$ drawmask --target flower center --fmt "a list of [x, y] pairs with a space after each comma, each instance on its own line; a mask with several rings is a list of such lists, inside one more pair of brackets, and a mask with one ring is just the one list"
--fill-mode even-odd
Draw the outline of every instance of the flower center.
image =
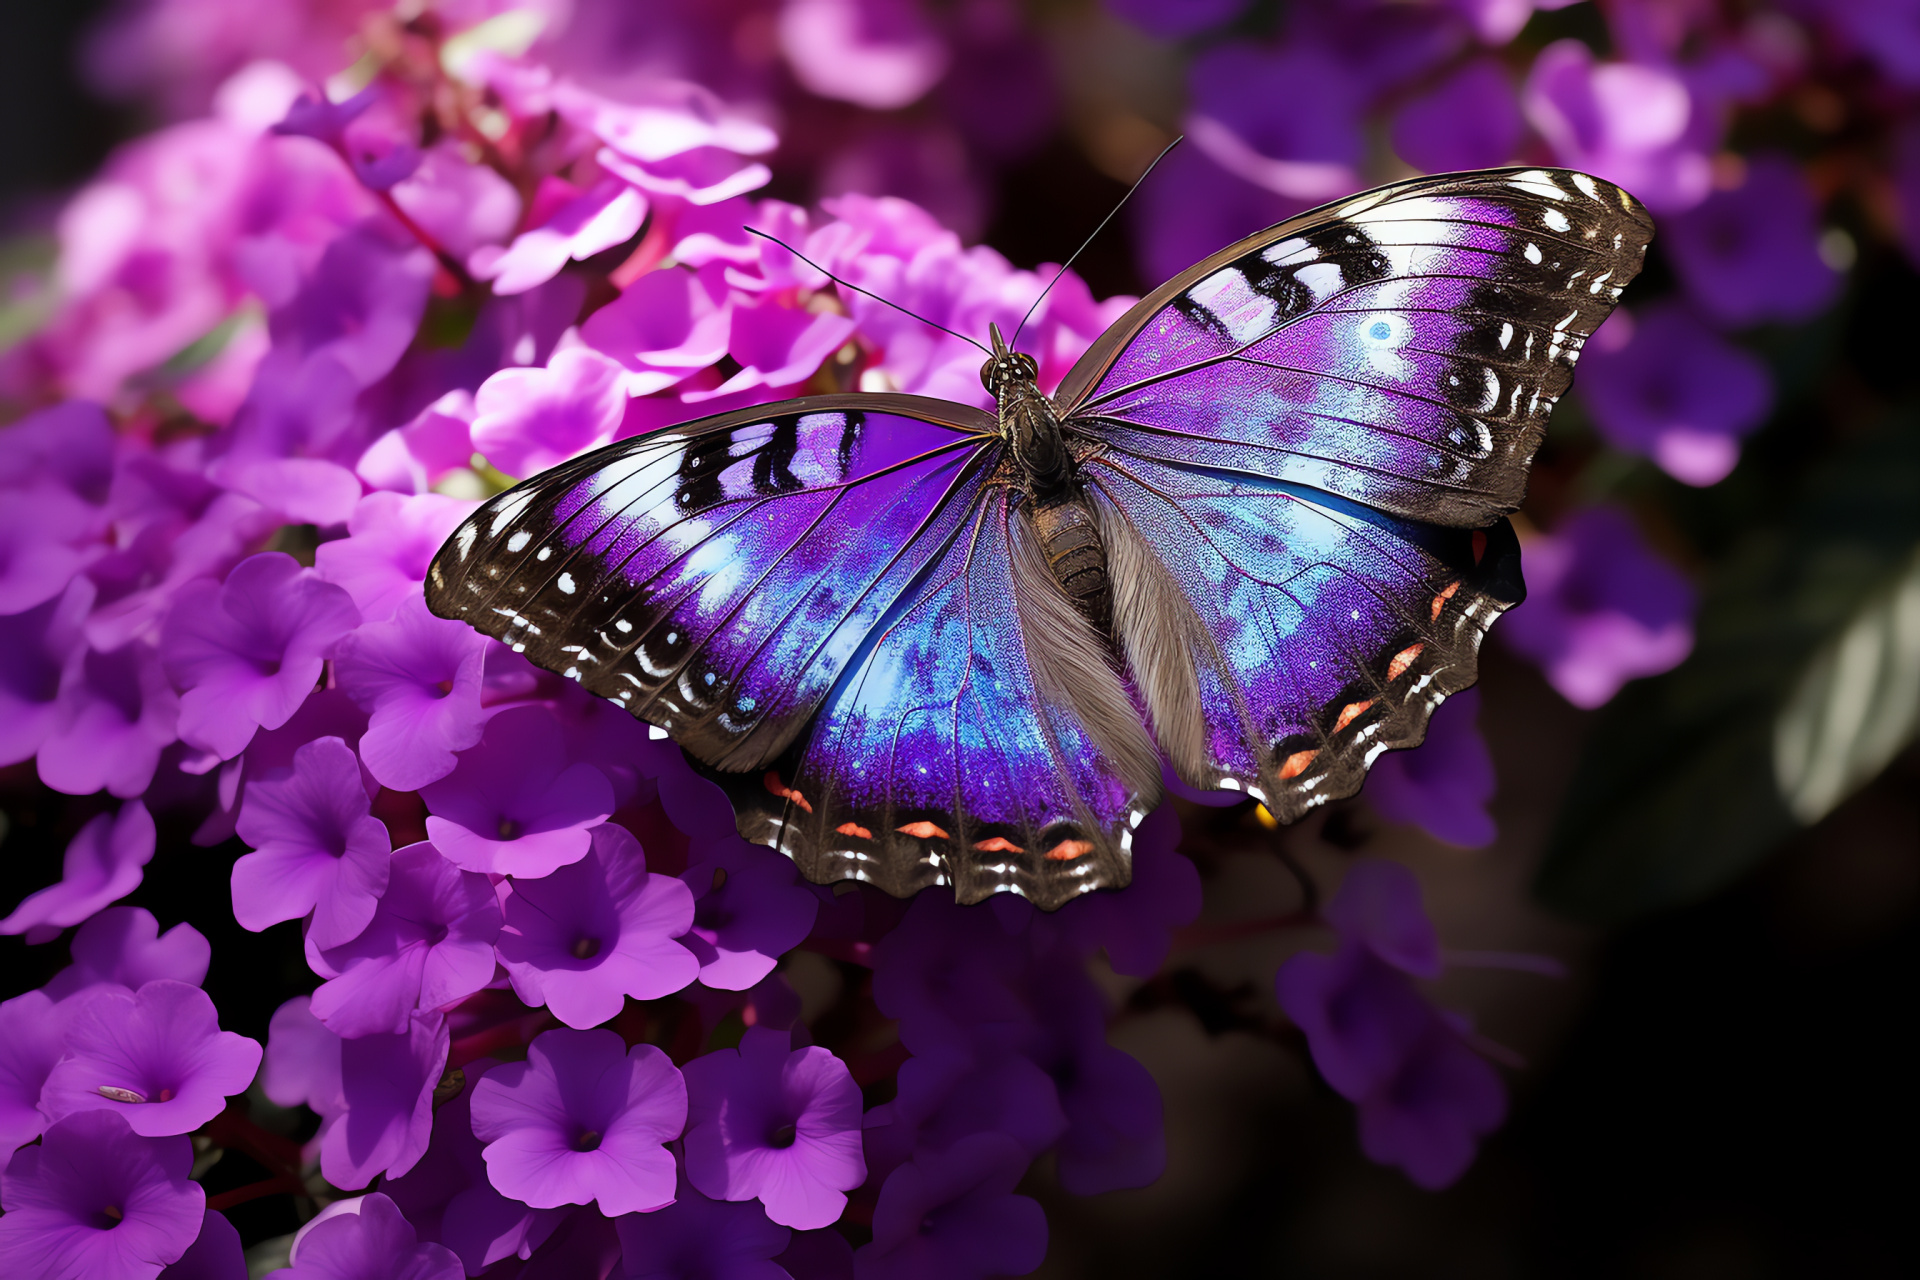
[[453, 687], [453, 681], [450, 679], [439, 681], [435, 687], [442, 698], [451, 694]]
[[796, 1125], [789, 1123], [774, 1130], [769, 1139], [770, 1145], [777, 1149], [783, 1149], [791, 1147], [796, 1141], [797, 1134]]
[[601, 942], [598, 938], [585, 935], [580, 935], [574, 941], [571, 948], [571, 953], [576, 959], [585, 960], [594, 958], [601, 951]]
[[515, 819], [503, 816], [499, 821], [497, 829], [499, 840], [510, 840], [517, 839], [523, 831], [522, 825]]
[[584, 1130], [576, 1136], [572, 1145], [574, 1150], [578, 1152], [591, 1152], [597, 1150], [601, 1143], [603, 1135], [599, 1131], [591, 1130]]
[[118, 1102], [134, 1104], [141, 1104], [149, 1101], [145, 1096], [134, 1090], [118, 1086], [102, 1085], [96, 1087], [96, 1092], [102, 1096]]
[[101, 1210], [101, 1228], [110, 1230], [124, 1220], [124, 1212], [117, 1206], [109, 1203]]
[[426, 935], [425, 942], [430, 946], [437, 946], [445, 940], [449, 933], [448, 927], [444, 923], [436, 925], [430, 929]]

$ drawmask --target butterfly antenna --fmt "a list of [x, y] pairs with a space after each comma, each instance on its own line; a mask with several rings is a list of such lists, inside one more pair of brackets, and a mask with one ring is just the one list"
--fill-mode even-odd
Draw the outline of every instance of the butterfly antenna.
[[1010, 348], [1017, 342], [1019, 335], [1025, 324], [1058, 281], [1126, 203], [1168, 153], [1183, 140], [1183, 135], [1177, 137], [1160, 152], [1109, 213], [1059, 269], [1026, 312], [1008, 344]]
[[976, 340], [929, 319], [903, 306], [848, 281], [825, 268], [777, 237], [749, 226], [744, 228], [749, 233], [775, 243], [843, 287], [854, 291], [892, 308], [933, 328], [972, 344], [990, 357], [994, 353]]

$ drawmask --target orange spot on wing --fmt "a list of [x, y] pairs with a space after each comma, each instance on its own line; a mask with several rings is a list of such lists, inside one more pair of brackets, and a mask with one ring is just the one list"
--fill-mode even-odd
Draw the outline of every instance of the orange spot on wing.
[[1480, 563], [1484, 555], [1488, 542], [1487, 534], [1482, 530], [1474, 530], [1471, 536], [1472, 555], [1476, 566]]
[[1300, 751], [1292, 754], [1284, 761], [1278, 775], [1281, 780], [1291, 779], [1305, 772], [1319, 753], [1318, 749]]
[[872, 833], [869, 829], [852, 822], [847, 822], [836, 828], [837, 833], [848, 836], [863, 839], [872, 839]]
[[1064, 839], [1046, 853], [1045, 857], [1050, 860], [1065, 861], [1076, 859], [1092, 851], [1094, 847], [1092, 841], [1069, 839]]
[[769, 770], [764, 777], [764, 784], [769, 792], [780, 798], [787, 799], [807, 813], [812, 814], [812, 806], [799, 791], [785, 786], [776, 770]]
[[1348, 704], [1343, 708], [1334, 726], [1334, 732], [1338, 732], [1346, 727], [1373, 705], [1373, 699]]
[[1434, 597], [1432, 604], [1430, 620], [1437, 621], [1447, 601], [1451, 599], [1461, 584], [1457, 581], [1450, 584], [1439, 594]]
[[1424, 643], [1416, 643], [1398, 652], [1391, 660], [1387, 672], [1389, 681], [1397, 679], [1406, 672], [1424, 650]]
[[896, 828], [898, 832], [917, 838], [926, 839], [950, 839], [949, 833], [931, 822], [923, 820]]
[[1024, 849], [1001, 837], [996, 836], [990, 839], [976, 842], [973, 847], [978, 851], [987, 852], [1000, 852], [1025, 853]]

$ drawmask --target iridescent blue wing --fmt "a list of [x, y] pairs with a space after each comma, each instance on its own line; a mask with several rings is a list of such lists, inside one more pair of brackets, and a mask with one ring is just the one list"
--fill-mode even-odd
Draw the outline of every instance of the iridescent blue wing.
[[1148, 295], [1102, 336], [1067, 376], [1056, 397], [1070, 433], [1153, 457], [1303, 484], [1412, 519], [1468, 527], [1484, 526], [1518, 506], [1548, 414], [1569, 383], [1580, 348], [1640, 268], [1653, 229], [1649, 217], [1626, 192], [1602, 180], [1564, 170], [1528, 169], [1437, 176], [1395, 184], [1307, 213], [1227, 248]]
[[883, 620], [827, 699], [812, 730], [776, 767], [767, 786], [733, 780], [743, 834], [785, 850], [815, 882], [857, 878], [903, 896], [934, 884], [951, 884], [961, 903], [1011, 890], [1050, 910], [1082, 892], [1129, 883], [1131, 829], [1160, 798], [1159, 759], [1104, 645], [1053, 582], [1005, 472], [914, 593]]
[[1517, 540], [1504, 519], [1483, 532], [1413, 522], [1304, 486], [1128, 455], [1116, 447], [1089, 459], [1084, 468], [1115, 574], [1115, 627], [1161, 746], [1184, 780], [1195, 786], [1241, 790], [1262, 801], [1281, 821], [1292, 821], [1320, 803], [1354, 793], [1379, 752], [1420, 742], [1432, 710], [1445, 696], [1474, 682], [1479, 644], [1493, 618], [1522, 598]]
[[759, 769], [789, 748], [883, 616], [900, 604], [973, 516], [993, 464], [994, 420], [977, 410], [918, 396], [818, 396], [742, 410], [610, 445], [527, 480], [484, 504], [444, 545], [429, 569], [426, 600], [436, 614], [462, 620], [667, 731], [698, 760], [729, 770]]

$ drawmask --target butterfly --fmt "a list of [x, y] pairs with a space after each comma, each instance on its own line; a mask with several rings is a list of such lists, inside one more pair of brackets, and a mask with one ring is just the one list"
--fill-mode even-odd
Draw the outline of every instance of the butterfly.
[[1094, 342], [1049, 398], [1036, 387], [1037, 366], [994, 331], [982, 377], [999, 412], [907, 394], [826, 394], [753, 407], [617, 442], [532, 477], [484, 503], [431, 561], [426, 600], [665, 732], [730, 793], [742, 835], [785, 852], [817, 884], [860, 879], [901, 897], [945, 883], [963, 904], [1012, 891], [1049, 910], [1087, 891], [1128, 884], [1133, 830], [1163, 796], [1163, 763], [1189, 787], [1244, 792], [1284, 822], [1357, 790], [1380, 752], [1421, 742], [1434, 707], [1475, 680], [1479, 645], [1492, 620], [1524, 597], [1512, 513], [1548, 418], [1586, 341], [1640, 268], [1653, 224], [1626, 191], [1580, 172], [1535, 168], [1422, 177], [1335, 202], [1239, 241], [1151, 292]]

